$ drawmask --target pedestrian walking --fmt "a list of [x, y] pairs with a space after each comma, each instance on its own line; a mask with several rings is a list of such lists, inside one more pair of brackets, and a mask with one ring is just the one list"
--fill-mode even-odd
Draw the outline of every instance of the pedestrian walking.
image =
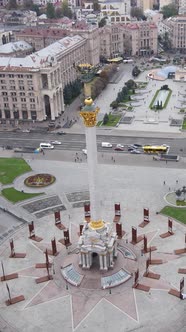
[[115, 159], [113, 159], [113, 160], [115, 164]]
[[176, 180], [176, 184], [178, 184], [178, 180]]
[[164, 180], [163, 184], [165, 185], [166, 183]]

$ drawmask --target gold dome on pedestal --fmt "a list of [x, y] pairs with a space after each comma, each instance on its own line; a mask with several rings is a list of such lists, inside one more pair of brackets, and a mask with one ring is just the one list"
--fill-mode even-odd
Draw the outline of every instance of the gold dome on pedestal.
[[105, 227], [105, 222], [104, 224], [103, 220], [99, 220], [95, 221], [96, 220], [91, 220], [89, 224], [89, 227], [93, 230], [99, 230]]
[[84, 102], [86, 104], [84, 105], [91, 106], [93, 102], [93, 101], [91, 97], [87, 97], [89, 98], [86, 98]]

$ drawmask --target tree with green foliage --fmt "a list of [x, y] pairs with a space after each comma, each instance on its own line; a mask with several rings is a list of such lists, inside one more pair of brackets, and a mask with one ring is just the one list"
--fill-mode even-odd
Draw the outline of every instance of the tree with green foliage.
[[62, 3], [62, 15], [69, 18], [72, 18], [73, 14], [71, 10], [68, 5], [68, 1], [66, 0], [64, 0]]
[[99, 28], [100, 28], [106, 25], [106, 18], [102, 18], [98, 24]]
[[50, 19], [55, 18], [55, 9], [53, 4], [51, 3], [47, 3], [47, 7], [46, 12], [47, 18], [52, 18]]
[[144, 14], [141, 8], [137, 7], [132, 7], [131, 10], [131, 16], [136, 18], [138, 20], [144, 19]]
[[93, 10], [96, 11], [100, 11], [100, 6], [98, 2], [98, 0], [93, 0]]
[[32, 8], [31, 9], [31, 10], [36, 12], [37, 16], [41, 15], [40, 14], [40, 8], [37, 4], [33, 4]]
[[114, 101], [110, 104], [110, 107], [114, 108], [112, 109], [117, 109], [118, 105], [117, 101], [116, 100]]
[[55, 11], [55, 14], [56, 18], [61, 18], [63, 15], [62, 8], [61, 7], [57, 7]]
[[9, 10], [13, 9], [17, 9], [17, 4], [16, 0], [9, 0], [8, 3], [7, 7]]
[[139, 68], [136, 66], [135, 66], [132, 71], [132, 75], [133, 77], [137, 77], [140, 73], [141, 72]]
[[33, 4], [33, 0], [23, 0], [23, 8], [26, 10], [32, 10]]
[[134, 82], [131, 78], [130, 80], [128, 80], [125, 84], [129, 90], [131, 89], [135, 89], [136, 87], [136, 85], [135, 80]]
[[159, 40], [163, 47], [165, 51], [167, 51], [171, 49], [172, 47], [172, 42], [170, 36], [168, 32], [165, 32], [165, 33], [160, 36], [159, 35]]
[[178, 6], [176, 4], [172, 3], [168, 5], [162, 7], [161, 12], [163, 15], [164, 20], [166, 18], [167, 18], [178, 15]]
[[107, 113], [105, 113], [103, 120], [103, 125], [107, 124], [108, 120], [109, 122], [109, 117]]

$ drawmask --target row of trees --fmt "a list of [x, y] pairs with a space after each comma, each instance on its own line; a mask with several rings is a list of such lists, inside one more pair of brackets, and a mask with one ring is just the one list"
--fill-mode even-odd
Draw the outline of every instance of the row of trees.
[[66, 16], [64, 17], [72, 18], [73, 16], [73, 14], [71, 10], [68, 5], [68, 1], [66, 0], [64, 0], [61, 5], [55, 8], [53, 4], [51, 3], [47, 3], [47, 7], [46, 12], [47, 18], [60, 18]]
[[80, 95], [82, 87], [82, 84], [80, 80], [78, 79], [72, 83], [67, 84], [64, 89], [63, 91], [64, 101], [65, 104], [68, 105], [78, 96]]
[[91, 95], [94, 100], [107, 85], [110, 79], [116, 71], [117, 65], [118, 64], [108, 64], [102, 71], [99, 77], [94, 78], [94, 80], [91, 84]]
[[42, 12], [38, 5], [33, 3], [33, 0], [23, 0], [23, 4], [20, 6], [18, 6], [16, 0], [9, 0], [7, 7], [7, 9], [12, 10], [17, 9], [30, 10], [34, 11], [39, 15], [46, 12], [47, 18], [54, 18], [67, 17], [72, 18], [73, 14], [71, 10], [68, 5], [68, 0], [63, 0], [62, 4], [60, 6], [54, 7], [55, 6], [51, 3], [47, 3], [47, 5], [46, 9], [42, 8]]
[[135, 92], [135, 88], [137, 87], [136, 83], [132, 80], [128, 80], [130, 81], [127, 81], [122, 89], [118, 94], [116, 100], [111, 103], [110, 106], [110, 107], [115, 108], [119, 107], [118, 106], [121, 102], [125, 102], [131, 100], [131, 98], [129, 92], [132, 90], [133, 95]]

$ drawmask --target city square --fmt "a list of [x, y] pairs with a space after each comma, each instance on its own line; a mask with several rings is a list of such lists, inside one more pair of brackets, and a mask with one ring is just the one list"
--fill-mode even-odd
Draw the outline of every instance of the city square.
[[[173, 220], [173, 229], [174, 235], [166, 239], [161, 239], [159, 235], [167, 231], [167, 217], [156, 213], [165, 205], [164, 197], [170, 189], [174, 190], [185, 181], [184, 168], [166, 167], [150, 167], [129, 165], [125, 164], [109, 165], [99, 163], [98, 168], [96, 193], [98, 197], [100, 218], [112, 224], [114, 217], [114, 204], [119, 201], [121, 205], [121, 222], [125, 235], [119, 242], [119, 247], [126, 247], [136, 256], [137, 262], [124, 257], [120, 251], [113, 271], [108, 271], [105, 275], [110, 275], [118, 271], [122, 267], [131, 274], [130, 279], [119, 286], [106, 289], [101, 288], [100, 278], [105, 272], [100, 273], [98, 267], [85, 271], [78, 267], [77, 260], [77, 249], [79, 226], [84, 220], [83, 202], [89, 200], [87, 164], [70, 162], [55, 161], [54, 154], [52, 160], [48, 159], [44, 165], [42, 159], [27, 159], [34, 173], [46, 173], [55, 174], [56, 181], [52, 186], [37, 189], [41, 192], [45, 192], [47, 197], [43, 196], [28, 201], [15, 204], [14, 208], [25, 219], [34, 221], [36, 234], [44, 240], [38, 243], [29, 239], [28, 225], [17, 221], [6, 212], [1, 210], [1, 229], [5, 234], [5, 238], [1, 237], [1, 258], [6, 274], [18, 273], [19, 278], [5, 282], [1, 282], [1, 313], [2, 317], [1, 326], [9, 331], [32, 331], [36, 329], [60, 331], [62, 326], [65, 331], [74, 331], [93, 330], [105, 331], [105, 326], [109, 332], [115, 327], [119, 331], [131, 331], [135, 329], [142, 331], [164, 331], [168, 328], [172, 331], [184, 331], [185, 321], [185, 302], [167, 293], [171, 288], [179, 290], [179, 284], [183, 274], [178, 274], [178, 268], [185, 268], [185, 255], [175, 255], [174, 250], [184, 247], [185, 226]], [[132, 227], [136, 227], [139, 235], [145, 235], [149, 246], [156, 246], [157, 250], [152, 252], [152, 258], [162, 260], [162, 265], [150, 265], [150, 271], [160, 275], [160, 279], [156, 280], [144, 277], [146, 259], [150, 254], [142, 254], [143, 241], [135, 245], [130, 244]], [[46, 269], [35, 269], [36, 264], [45, 262], [44, 250], [51, 248], [51, 239], [56, 238], [58, 256], [50, 256], [49, 260], [52, 264], [50, 272], [53, 279], [41, 284], [36, 284], [36, 279], [46, 275]], [[56, 205], [65, 207], [61, 211], [61, 223], [69, 229], [71, 246], [66, 249], [59, 241], [63, 236], [63, 231], [55, 227], [54, 212]], [[76, 271], [84, 276], [81, 284], [77, 287], [66, 282], [61, 273], [61, 267], [67, 266], [72, 263], [76, 266]], [[5, 283], [8, 283], [12, 298], [23, 293], [25, 301], [7, 307], [5, 301], [9, 298]], [[28, 192], [35, 192], [35, 189], [25, 187], [24, 180], [29, 175], [25, 174], [14, 180], [14, 188]], [[139, 279], [142, 284], [151, 289], [147, 292], [132, 288], [134, 281], [134, 272], [139, 268], [140, 275]], [[10, 252], [9, 238], [13, 238], [16, 252], [26, 253], [26, 257], [22, 259], [9, 258]], [[137, 226], [143, 221], [143, 208], [149, 208], [150, 214], [150, 223], [143, 229]], [[1, 205], [10, 210], [10, 205], [1, 196]]]

